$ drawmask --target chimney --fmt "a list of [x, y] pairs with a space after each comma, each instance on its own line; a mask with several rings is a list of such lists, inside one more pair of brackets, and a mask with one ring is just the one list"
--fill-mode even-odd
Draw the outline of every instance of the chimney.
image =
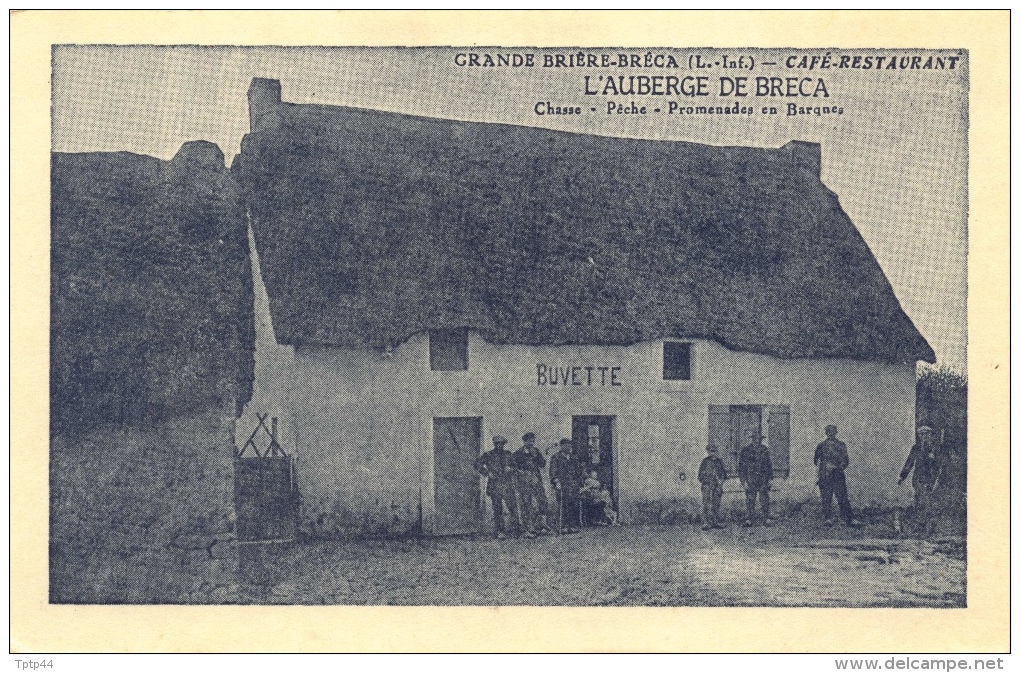
[[793, 166], [800, 169], [806, 170], [815, 176], [820, 178], [821, 168], [821, 147], [819, 143], [800, 141], [789, 141], [782, 149], [786, 150], [790, 155]]
[[254, 78], [247, 93], [249, 105], [251, 131], [256, 131], [260, 119], [281, 104], [281, 85], [279, 80], [262, 78]]

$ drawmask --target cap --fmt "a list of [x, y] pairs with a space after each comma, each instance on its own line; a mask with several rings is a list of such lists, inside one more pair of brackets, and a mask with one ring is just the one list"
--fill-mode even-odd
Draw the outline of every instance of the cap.
[[527, 432], [529, 433], [525, 433], [522, 437], [522, 441], [526, 442], [535, 440], [535, 434], [531, 432]]
[[498, 435], [493, 437], [492, 442], [493, 440], [493, 444], [500, 445], [506, 444], [508, 440], [504, 437]]
[[559, 445], [562, 446], [567, 445], [572, 446], [573, 444], [572, 440], [567, 438], [563, 438], [559, 441]]
[[824, 428], [826, 434], [833, 433], [837, 432], [837, 426], [833, 425], [828, 425]]
[[708, 452], [713, 453], [718, 451], [718, 449], [715, 445], [711, 444], [709, 444], [706, 448], [707, 453]]

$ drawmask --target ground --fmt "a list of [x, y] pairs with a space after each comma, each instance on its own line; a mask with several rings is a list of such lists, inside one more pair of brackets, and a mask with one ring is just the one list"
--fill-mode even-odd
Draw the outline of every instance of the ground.
[[51, 443], [50, 600], [54, 603], [229, 603], [393, 605], [796, 606], [964, 607], [966, 603], [966, 547], [962, 535], [922, 541], [897, 536], [889, 512], [863, 512], [864, 528], [823, 527], [815, 504], [785, 509], [773, 527], [744, 529], [731, 522], [727, 529], [704, 532], [692, 524], [587, 528], [573, 535], [495, 541], [490, 536], [302, 542], [291, 544], [238, 544], [233, 531], [231, 448], [222, 423], [212, 416], [161, 425], [151, 431], [101, 430], [73, 442], [57, 438]]
[[631, 526], [592, 528], [575, 535], [527, 540], [494, 540], [486, 537], [313, 543], [282, 548], [242, 545], [241, 576], [247, 579], [245, 600], [274, 603], [429, 605], [650, 605], [654, 606], [727, 605], [754, 606], [895, 606], [962, 607], [965, 603], [965, 564], [962, 541], [950, 538], [933, 542], [869, 537], [867, 532], [804, 526], [799, 521], [784, 521], [769, 529], [732, 527], [707, 533], [694, 526]]

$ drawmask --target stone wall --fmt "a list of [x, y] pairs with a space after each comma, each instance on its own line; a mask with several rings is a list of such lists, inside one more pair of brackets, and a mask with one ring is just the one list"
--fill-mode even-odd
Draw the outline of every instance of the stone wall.
[[142, 603], [213, 602], [236, 594], [237, 547], [234, 532], [231, 418], [218, 412], [164, 422], [149, 430], [103, 427], [77, 438], [56, 437], [51, 444], [50, 597], [51, 603]]

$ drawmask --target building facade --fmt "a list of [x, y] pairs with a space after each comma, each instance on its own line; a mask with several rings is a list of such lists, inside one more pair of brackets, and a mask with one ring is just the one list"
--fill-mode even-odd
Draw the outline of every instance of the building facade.
[[[836, 424], [850, 451], [849, 495], [859, 506], [880, 505], [892, 498], [898, 464], [913, 440], [915, 363], [935, 356], [904, 313], [866, 244], [820, 179], [820, 147], [805, 142], [765, 150], [608, 138], [280, 102], [280, 84], [256, 79], [250, 97], [253, 127], [233, 168], [246, 192], [255, 246], [257, 299], [271, 318], [262, 328], [261, 353], [285, 353], [257, 371], [250, 411], [278, 413], [296, 454], [303, 529], [316, 537], [474, 533], [488, 526], [482, 482], [471, 466], [495, 434], [514, 439], [533, 431], [546, 454], [565, 436], [611, 490], [623, 522], [673, 522], [672, 512], [694, 512], [700, 493], [696, 470], [708, 443], [716, 444], [734, 477], [737, 453], [757, 432], [764, 436], [776, 468], [775, 496], [802, 503], [815, 493], [814, 449], [828, 424]], [[621, 193], [612, 180], [612, 165], [640, 166], [640, 193]]]
[[[852, 453], [848, 477], [852, 500], [861, 505], [884, 503], [892, 493], [903, 453], [913, 440], [915, 372], [909, 365], [894, 367], [848, 360], [786, 360], [732, 351], [710, 341], [661, 341], [606, 347], [494, 345], [472, 332], [467, 335], [466, 367], [434, 369], [429, 334], [418, 334], [388, 353], [328, 347], [298, 347], [294, 354], [294, 384], [290, 393], [306, 525], [316, 534], [466, 533], [482, 530], [485, 518], [481, 479], [470, 468], [476, 456], [490, 448], [492, 435], [515, 439], [532, 430], [548, 456], [560, 437], [568, 437], [614, 493], [623, 522], [656, 520], [671, 503], [692, 508], [701, 495], [696, 471], [708, 441], [719, 445], [729, 473], [735, 474], [736, 454], [756, 430], [766, 436], [777, 474], [774, 486], [777, 498], [804, 502], [815, 492], [813, 454], [827, 424], [837, 424]], [[689, 377], [664, 378], [664, 350], [674, 343], [690, 349]]]

